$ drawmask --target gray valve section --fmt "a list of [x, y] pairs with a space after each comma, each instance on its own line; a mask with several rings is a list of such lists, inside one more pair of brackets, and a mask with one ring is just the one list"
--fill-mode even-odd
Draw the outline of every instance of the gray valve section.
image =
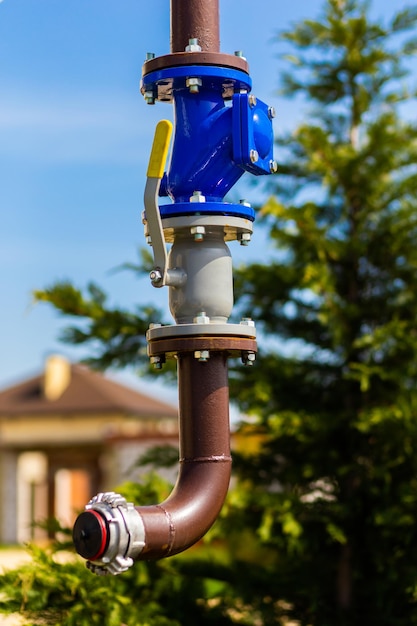
[[183, 230], [178, 233], [169, 254], [169, 268], [182, 268], [186, 278], [184, 284], [178, 287], [170, 288], [169, 293], [170, 310], [177, 324], [184, 324], [191, 323], [199, 312], [204, 311], [211, 321], [217, 323], [225, 323], [231, 314], [233, 303], [232, 261], [229, 249], [224, 240], [224, 234], [221, 229], [207, 229], [201, 239], [196, 241], [194, 235]]

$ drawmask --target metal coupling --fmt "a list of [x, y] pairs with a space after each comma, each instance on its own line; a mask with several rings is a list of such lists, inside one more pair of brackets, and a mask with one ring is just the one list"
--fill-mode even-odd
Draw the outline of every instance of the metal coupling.
[[143, 522], [133, 503], [127, 502], [123, 496], [113, 492], [105, 492], [97, 495], [91, 499], [77, 519], [73, 531], [73, 539], [76, 550], [83, 558], [87, 559], [87, 567], [96, 575], [120, 574], [133, 565], [135, 559], [142, 550], [145, 544], [145, 531]]

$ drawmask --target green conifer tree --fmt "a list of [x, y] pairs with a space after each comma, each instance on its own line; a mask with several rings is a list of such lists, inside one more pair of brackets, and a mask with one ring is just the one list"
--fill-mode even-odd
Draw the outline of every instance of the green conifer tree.
[[236, 280], [244, 312], [259, 320], [265, 340], [257, 367], [234, 381], [234, 393], [244, 408], [256, 415], [265, 435], [261, 453], [240, 466], [240, 475], [251, 484], [244, 506], [263, 541], [279, 554], [276, 581], [300, 623], [308, 626], [417, 624], [416, 588], [417, 576], [417, 127], [406, 120], [406, 103], [414, 102], [405, 85], [407, 57], [416, 51], [416, 39], [408, 36], [417, 23], [416, 9], [402, 10], [385, 26], [370, 19], [368, 3], [355, 0], [327, 0], [322, 18], [304, 21], [284, 36], [293, 51], [287, 58], [292, 67], [282, 80], [287, 95], [305, 94], [313, 106], [308, 118], [286, 142], [285, 159], [272, 196], [261, 211], [278, 252], [271, 261], [246, 267]]

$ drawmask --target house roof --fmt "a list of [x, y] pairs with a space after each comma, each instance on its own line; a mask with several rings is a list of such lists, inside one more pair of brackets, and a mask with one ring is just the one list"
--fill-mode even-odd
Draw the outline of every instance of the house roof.
[[177, 411], [173, 406], [138, 392], [132, 389], [108, 379], [84, 366], [78, 365], [70, 365], [70, 377], [68, 385], [57, 399], [53, 400], [47, 398], [44, 391], [44, 374], [34, 377], [0, 392], [0, 417], [8, 416], [50, 414], [97, 413], [112, 413], [116, 412], [140, 417], [167, 418], [173, 418], [177, 416]]

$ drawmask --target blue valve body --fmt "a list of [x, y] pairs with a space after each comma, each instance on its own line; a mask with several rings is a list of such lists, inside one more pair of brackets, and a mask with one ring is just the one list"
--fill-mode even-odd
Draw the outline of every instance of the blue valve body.
[[[162, 68], [145, 75], [142, 80], [142, 91], [153, 94], [157, 100], [174, 102], [175, 132], [169, 167], [161, 183], [160, 195], [170, 197], [174, 203], [160, 206], [161, 218], [190, 214], [231, 215], [254, 221], [254, 211], [250, 207], [223, 202], [224, 197], [246, 171], [256, 175], [270, 174], [273, 157], [273, 141], [272, 122], [268, 113], [269, 109], [266, 104], [248, 95], [252, 85], [249, 75], [242, 71], [226, 67], [198, 65]], [[205, 198], [205, 202], [189, 202], [196, 190]]]

